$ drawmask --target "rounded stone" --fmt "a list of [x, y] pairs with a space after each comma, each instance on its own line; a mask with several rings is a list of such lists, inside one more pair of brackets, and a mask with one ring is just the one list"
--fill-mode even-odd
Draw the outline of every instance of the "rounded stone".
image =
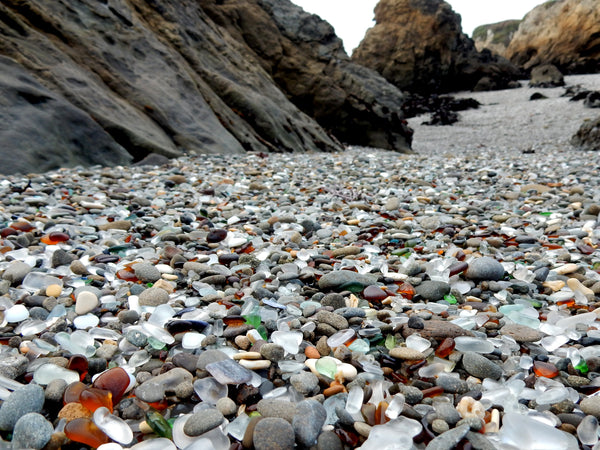
[[45, 398], [43, 388], [35, 384], [29, 384], [15, 390], [4, 402], [0, 409], [0, 430], [9, 431], [13, 429], [18, 419], [28, 413], [37, 413], [41, 412], [43, 407]]
[[208, 409], [192, 414], [185, 423], [183, 430], [186, 435], [191, 436], [199, 436], [219, 426], [223, 423], [224, 417], [220, 411], [216, 409]]
[[169, 299], [169, 294], [164, 290], [160, 288], [155, 287], [151, 287], [143, 291], [139, 296], [139, 304], [142, 306], [158, 306], [162, 304], [166, 304]]
[[525, 325], [515, 324], [507, 324], [500, 329], [500, 333], [512, 337], [517, 343], [527, 343], [536, 342], [542, 339], [544, 335], [539, 331]]
[[474, 352], [464, 352], [462, 359], [462, 364], [465, 370], [472, 376], [483, 379], [486, 378], [491, 378], [495, 380], [499, 379], [502, 375], [503, 371], [502, 368], [484, 356]]
[[47, 444], [51, 437], [55, 428], [39, 413], [29, 413], [20, 417], [17, 421], [13, 430], [12, 449], [41, 449]]
[[255, 450], [292, 450], [295, 445], [295, 434], [291, 424], [284, 419], [273, 417], [268, 417], [259, 421], [254, 429], [253, 440]]
[[407, 347], [395, 347], [390, 350], [389, 355], [395, 358], [411, 361], [421, 360], [425, 359], [425, 355], [421, 352], [417, 350]]
[[58, 298], [62, 292], [62, 288], [60, 285], [56, 284], [52, 284], [46, 287], [46, 295], [49, 296]]
[[316, 444], [318, 436], [327, 418], [327, 412], [323, 405], [317, 401], [309, 399], [298, 403], [297, 408], [297, 412], [293, 419], [292, 424], [295, 434], [297, 442], [303, 446], [310, 447]]
[[76, 314], [81, 315], [87, 314], [96, 308], [99, 303], [98, 298], [95, 293], [88, 291], [81, 291], [77, 296], [76, 300], [75, 309]]
[[587, 415], [591, 415], [599, 419], [600, 419], [600, 397], [596, 396], [590, 396], [592, 397], [587, 397], [581, 401], [579, 405], [581, 410]]
[[46, 400], [57, 402], [57, 403], [63, 400], [63, 395], [67, 385], [66, 381], [62, 379], [56, 379], [51, 381], [50, 381], [46, 387], [45, 392], [45, 396]]
[[293, 387], [301, 394], [306, 396], [311, 395], [315, 391], [318, 386], [319, 381], [316, 375], [310, 372], [301, 372], [290, 377], [290, 382]]
[[231, 416], [237, 412], [238, 408], [236, 404], [233, 400], [228, 397], [224, 397], [219, 399], [216, 403], [216, 408], [225, 416]]
[[323, 431], [319, 436], [317, 442], [317, 450], [344, 450], [340, 439], [333, 431]]
[[450, 293], [451, 288], [449, 284], [442, 281], [437, 281], [427, 280], [415, 287], [416, 293], [424, 299], [431, 301], [437, 301], [443, 299], [446, 295]]
[[469, 279], [477, 281], [482, 280], [491, 280], [496, 281], [501, 280], [504, 276], [504, 268], [500, 262], [491, 257], [484, 256], [480, 258], [475, 259], [469, 263], [469, 266], [464, 275]]
[[8, 267], [4, 272], [1, 278], [8, 281], [12, 284], [16, 284], [21, 282], [25, 277], [32, 269], [32, 267], [25, 263], [21, 261], [12, 261]]
[[151, 283], [155, 282], [161, 278], [161, 274], [159, 270], [153, 265], [148, 263], [140, 263], [133, 265], [133, 267], [136, 277], [141, 281], [145, 283]]
[[281, 418], [291, 423], [297, 411], [297, 405], [286, 400], [274, 399], [262, 399], [257, 404], [257, 411], [264, 417]]
[[271, 343], [264, 343], [260, 348], [260, 353], [262, 357], [268, 360], [273, 362], [277, 362], [283, 359], [285, 355], [285, 351], [283, 347], [277, 344]]

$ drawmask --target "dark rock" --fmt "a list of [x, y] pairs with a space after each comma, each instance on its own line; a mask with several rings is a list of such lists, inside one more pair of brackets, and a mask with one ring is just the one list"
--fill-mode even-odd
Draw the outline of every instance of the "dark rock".
[[535, 92], [530, 96], [529, 100], [532, 101], [544, 99], [547, 99], [547, 96], [539, 92]]
[[600, 116], [597, 119], [584, 122], [571, 140], [571, 144], [576, 147], [580, 148], [583, 150], [600, 150]]
[[442, 0], [380, 0], [375, 9], [375, 17], [376, 25], [368, 31], [365, 37], [352, 56], [354, 60], [381, 73], [386, 79], [399, 88], [413, 92], [428, 93], [472, 89], [482, 77], [488, 77], [488, 88], [501, 89], [509, 87], [509, 82], [519, 78], [519, 70], [506, 59], [492, 54], [488, 49], [478, 53], [472, 40], [462, 32], [460, 16], [453, 11], [450, 5]]

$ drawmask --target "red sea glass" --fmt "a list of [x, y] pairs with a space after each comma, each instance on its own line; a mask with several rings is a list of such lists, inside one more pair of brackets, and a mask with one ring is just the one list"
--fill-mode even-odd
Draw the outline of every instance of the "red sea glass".
[[535, 361], [533, 365], [533, 370], [536, 375], [541, 377], [552, 378], [556, 377], [559, 373], [559, 371], [555, 365], [550, 363], [539, 361]]
[[62, 242], [68, 241], [70, 238], [68, 234], [61, 232], [51, 232], [40, 239], [44, 244], [51, 245], [55, 245]]
[[444, 358], [448, 357], [455, 347], [455, 342], [453, 338], [448, 337], [443, 340], [440, 344], [435, 351], [435, 355], [440, 358]]
[[116, 367], [108, 370], [99, 375], [93, 383], [93, 387], [109, 391], [112, 393], [112, 401], [115, 405], [119, 403], [123, 396], [130, 382], [129, 374], [121, 367]]
[[73, 355], [70, 359], [67, 367], [68, 369], [77, 371], [80, 375], [80, 379], [82, 382], [87, 374], [89, 364], [87, 358], [81, 355]]
[[363, 296], [367, 301], [380, 303], [383, 300], [388, 297], [388, 294], [383, 290], [377, 286], [371, 285], [365, 288], [363, 292]]

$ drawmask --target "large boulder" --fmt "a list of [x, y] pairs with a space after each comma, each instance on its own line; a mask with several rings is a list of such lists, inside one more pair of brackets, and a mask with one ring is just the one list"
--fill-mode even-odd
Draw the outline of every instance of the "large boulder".
[[531, 72], [530, 83], [529, 82], [530, 87], [538, 87], [547, 88], [563, 86], [565, 85], [564, 76], [556, 66], [549, 64], [544, 64], [533, 68]]
[[0, 142], [0, 171], [5, 173], [26, 172], [34, 170], [47, 170], [65, 165], [90, 164], [128, 164], [132, 157], [99, 125], [85, 112], [78, 108], [56, 93], [49, 90], [42, 85], [18, 63], [11, 59], [0, 56]]
[[546, 2], [536, 7], [526, 15], [512, 39], [507, 49], [505, 56], [514, 63], [527, 70], [538, 65], [547, 64], [552, 64], [556, 66], [564, 73], [594, 73], [600, 71], [600, 10], [597, 0], [555, 0]]
[[518, 28], [522, 20], [506, 20], [506, 21], [478, 26], [473, 32], [473, 36], [472, 36], [475, 46], [478, 51], [482, 51], [486, 48], [496, 55], [504, 56], [506, 50]]
[[591, 150], [596, 151], [600, 150], [600, 116], [594, 120], [585, 121], [575, 135], [571, 138], [571, 144], [576, 147], [585, 150]]
[[488, 88], [499, 89], [509, 87], [510, 83], [519, 78], [520, 74], [516, 67], [503, 58], [493, 55], [490, 51], [478, 52], [472, 40], [462, 32], [460, 16], [453, 11], [450, 5], [442, 0], [380, 0], [375, 9], [375, 26], [368, 30], [365, 37], [352, 56], [353, 60], [379, 72], [389, 81], [398, 87], [412, 92], [427, 93], [464, 90], [474, 88], [481, 78], [486, 77]]
[[374, 71], [353, 63], [344, 51], [342, 41], [336, 36], [332, 26], [315, 15], [309, 14], [288, 0], [241, 0], [224, 2], [219, 0], [198, 0], [203, 9], [215, 23], [224, 28], [258, 58], [261, 65], [271, 76], [291, 101], [344, 143], [409, 152], [412, 134], [403, 117], [401, 106], [405, 99], [404, 94]]

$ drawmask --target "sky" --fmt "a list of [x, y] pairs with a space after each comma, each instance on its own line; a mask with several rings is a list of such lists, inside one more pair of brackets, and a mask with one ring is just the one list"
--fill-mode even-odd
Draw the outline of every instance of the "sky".
[[[373, 16], [373, 9], [379, 0], [291, 0], [295, 3], [303, 7], [306, 11], [317, 14], [334, 26], [337, 35], [344, 41], [344, 46], [349, 54], [360, 43], [367, 29], [374, 25]], [[446, 0], [452, 7], [454, 11], [461, 15], [463, 32], [470, 36], [475, 28], [480, 25], [498, 22], [510, 19], [520, 19], [528, 12], [539, 4], [544, 3], [544, 0]]]

